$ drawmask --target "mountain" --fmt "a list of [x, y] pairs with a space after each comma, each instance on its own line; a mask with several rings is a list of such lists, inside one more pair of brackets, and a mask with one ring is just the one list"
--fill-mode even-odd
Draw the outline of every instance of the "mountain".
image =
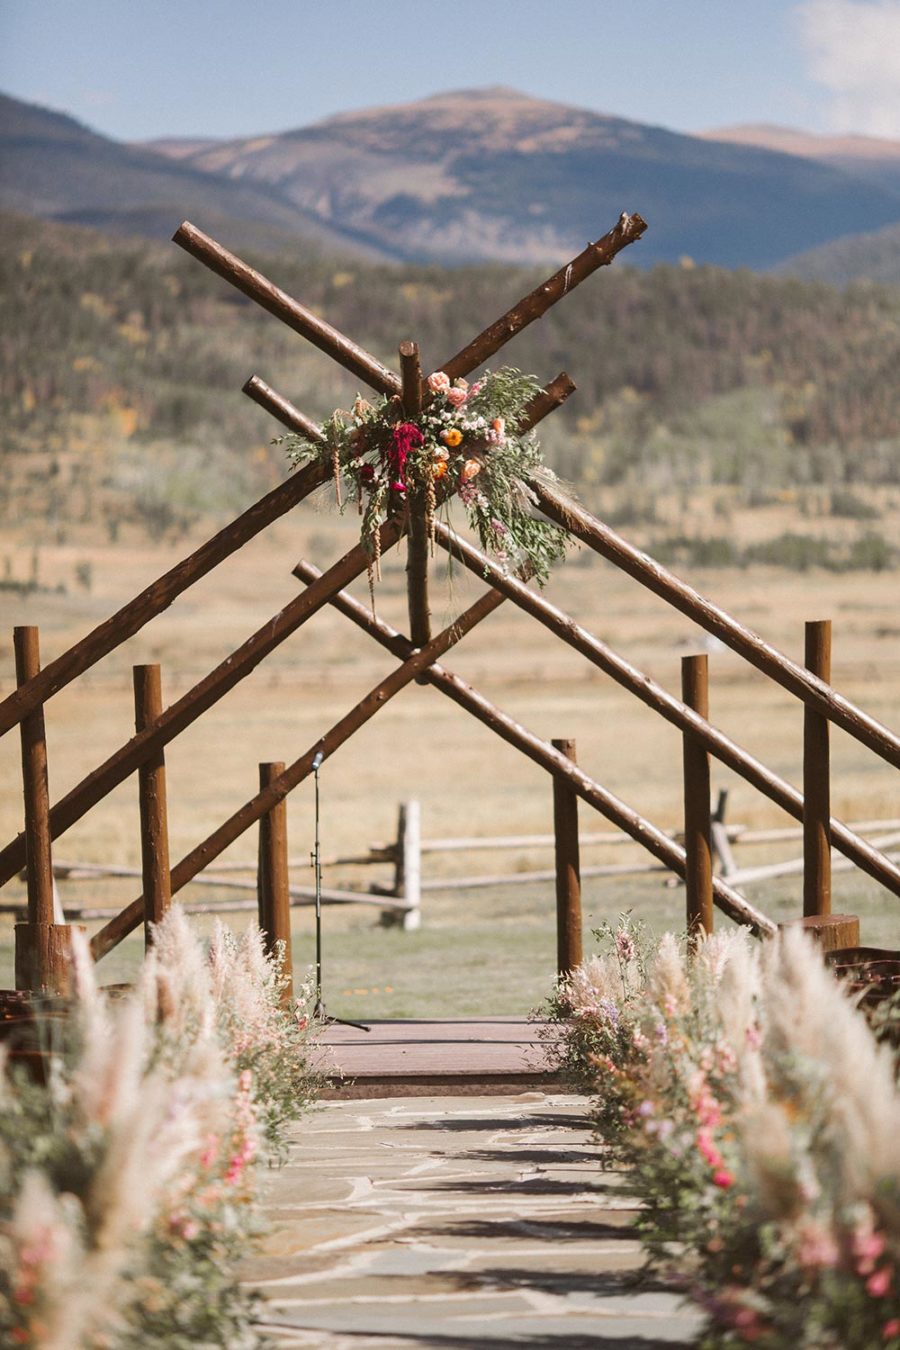
[[645, 238], [625, 256], [631, 266], [689, 258], [696, 262], [762, 269], [841, 237], [900, 223], [900, 182], [869, 181], [837, 164], [762, 147], [696, 137], [534, 98], [503, 87], [442, 94], [419, 102], [341, 114], [306, 128], [227, 141], [171, 138], [140, 146], [123, 145], [96, 134], [67, 116], [2, 98], [0, 108], [0, 207], [31, 215], [165, 240], [185, 216], [235, 249], [279, 250], [302, 241], [324, 250], [391, 260], [458, 264], [486, 261], [557, 266], [610, 227], [623, 210], [638, 210], [651, 225]]
[[114, 232], [168, 240], [183, 218], [191, 218], [234, 248], [275, 249], [302, 241], [329, 251], [379, 257], [378, 251], [341, 233], [284, 198], [276, 187], [207, 174], [199, 167], [100, 136], [68, 116], [0, 95], [0, 208], [42, 218], [95, 227]]
[[793, 276], [810, 281], [824, 281], [836, 285], [844, 285], [855, 282], [867, 282], [883, 285], [900, 285], [900, 223], [871, 233], [864, 233], [829, 243], [787, 259], [772, 270], [780, 274]]
[[651, 224], [646, 237], [626, 255], [630, 264], [677, 260], [683, 256], [727, 266], [769, 267], [791, 254], [866, 228], [877, 228], [900, 220], [900, 189], [864, 182], [833, 165], [754, 146], [722, 143], [541, 100], [503, 87], [443, 94], [414, 103], [341, 114], [306, 128], [208, 145], [192, 151], [181, 142], [172, 147], [180, 164], [273, 189], [311, 216], [409, 259], [457, 263], [489, 259], [523, 263], [565, 260], [612, 224], [622, 210], [638, 210]]
[[823, 135], [771, 124], [747, 124], [721, 128], [700, 133], [702, 138], [737, 145], [757, 147], [821, 162], [843, 170], [867, 181], [900, 193], [900, 141], [860, 135]]

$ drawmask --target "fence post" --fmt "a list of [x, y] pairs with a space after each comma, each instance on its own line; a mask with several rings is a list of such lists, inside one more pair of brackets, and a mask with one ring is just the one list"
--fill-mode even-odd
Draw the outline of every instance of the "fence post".
[[[557, 916], [557, 973], [561, 979], [581, 964], [583, 958], [581, 892], [578, 822], [578, 797], [570, 783], [558, 775], [553, 775], [553, 804]], [[553, 747], [576, 763], [576, 743], [574, 739], [561, 738], [552, 740]]]
[[[24, 803], [28, 921], [15, 925], [15, 981], [17, 990], [67, 993], [71, 968], [71, 926], [55, 921], [50, 829], [47, 753], [43, 704], [39, 705], [21, 721], [20, 728]], [[17, 686], [21, 687], [40, 672], [39, 629], [33, 625], [14, 628], [14, 645]]]
[[[145, 947], [149, 949], [152, 943], [153, 927], [161, 922], [171, 905], [171, 879], [168, 834], [166, 777], [164, 752], [161, 748], [138, 768], [139, 809], [140, 813]], [[137, 733], [144, 732], [163, 712], [160, 665], [155, 664], [133, 666], [135, 725]]]
[[[804, 710], [803, 793], [804, 868], [803, 913], [805, 917], [824, 916], [831, 914], [830, 759], [830, 728], [828, 719], [805, 704]], [[805, 626], [805, 666], [828, 684], [831, 679], [831, 662], [832, 632], [830, 620], [808, 621]]]
[[[694, 944], [702, 934], [710, 934], [713, 930], [713, 882], [711, 828], [711, 794], [709, 753], [690, 733], [684, 732], [683, 737], [684, 822], [686, 862], [685, 876], [687, 929], [690, 941]], [[708, 684], [708, 657], [704, 654], [684, 657], [682, 661], [682, 701], [706, 720], [709, 713]]]
[[395, 849], [395, 875], [393, 893], [397, 898], [405, 900], [406, 904], [403, 910], [382, 911], [381, 922], [387, 926], [400, 923], [405, 931], [417, 931], [421, 925], [421, 810], [419, 801], [413, 799], [399, 805], [397, 839]]
[[[293, 984], [286, 799], [282, 798], [259, 820], [258, 885], [258, 905], [259, 925], [264, 935], [266, 950], [273, 954], [281, 943], [282, 952], [281, 973], [286, 980], [282, 994], [282, 1005], [288, 1008], [293, 1000]], [[259, 763], [259, 787], [264, 789], [285, 770], [284, 762]]]

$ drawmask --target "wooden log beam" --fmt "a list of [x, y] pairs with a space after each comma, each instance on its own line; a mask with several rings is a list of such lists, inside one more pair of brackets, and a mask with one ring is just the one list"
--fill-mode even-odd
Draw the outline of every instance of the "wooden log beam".
[[[554, 825], [557, 940], [557, 974], [561, 979], [569, 975], [583, 962], [581, 879], [578, 821], [578, 797], [570, 783], [557, 775], [553, 775], [553, 815]], [[553, 748], [575, 763], [577, 757], [575, 739], [557, 738], [552, 741]]]
[[[805, 706], [803, 741], [804, 842], [803, 909], [804, 917], [823, 916], [831, 913], [830, 762], [830, 725], [828, 719], [812, 708]], [[808, 670], [828, 685], [831, 679], [832, 624], [830, 620], [808, 622], [805, 626], [805, 662]]]
[[[266, 951], [279, 961], [281, 976], [284, 982], [280, 997], [281, 1007], [290, 1009], [294, 996], [290, 905], [290, 894], [286, 800], [282, 798], [259, 818], [257, 897], [259, 927], [263, 934]], [[286, 767], [283, 762], [265, 762], [259, 764], [259, 787], [264, 790], [283, 773]]]
[[[53, 925], [54, 919], [48, 768], [47, 749], [43, 709], [40, 705], [22, 721], [20, 729], [25, 828], [22, 836], [24, 860], [27, 870], [28, 923], [35, 929]], [[14, 628], [14, 648], [17, 683], [21, 688], [38, 676], [40, 669], [39, 628], [32, 626]]]
[[[427, 681], [505, 740], [550, 773], [563, 776], [586, 803], [616, 825], [683, 880], [685, 873], [685, 851], [663, 832], [585, 774], [564, 755], [526, 729], [455, 675], [434, 662], [423, 668]], [[330, 599], [332, 604], [399, 659], [406, 661], [413, 650], [411, 642], [342, 590]], [[737, 922], [748, 925], [756, 935], [772, 936], [776, 930], [775, 923], [719, 878], [713, 878], [713, 888], [717, 906]], [[313, 565], [301, 561], [293, 570], [298, 578], [312, 585], [320, 574]]]
[[289, 511], [327, 479], [328, 471], [317, 464], [308, 464], [273, 489], [189, 556], [173, 567], [67, 651], [44, 667], [39, 674], [0, 702], [0, 735], [4, 734], [30, 713], [138, 631], [149, 621], [164, 610], [181, 594], [274, 521]]
[[[313, 762], [319, 753], [328, 758], [397, 694], [503, 602], [503, 596], [494, 590], [489, 590], [422, 649], [410, 652], [407, 659], [369, 692], [353, 709], [302, 755], [271, 781], [188, 854], [172, 870], [172, 893], [175, 894], [300, 783], [313, 772]], [[93, 937], [90, 949], [96, 961], [138, 926], [143, 916], [143, 896], [139, 896]]]
[[[171, 905], [170, 871], [166, 775], [164, 753], [161, 748], [138, 768], [143, 891], [145, 899], [144, 927], [146, 950], [152, 945], [155, 927], [162, 922]], [[163, 712], [160, 665], [156, 664], [136, 665], [133, 669], [136, 732], [140, 733], [151, 727]]]
[[[680, 730], [691, 734], [707, 749], [795, 819], [803, 821], [803, 795], [641, 671], [543, 597], [503, 571], [482, 552], [453, 533], [439, 521], [435, 531], [437, 542], [447, 549], [475, 575], [488, 582], [630, 692]], [[895, 894], [900, 895], [900, 869], [869, 842], [834, 817], [830, 823], [832, 843], [850, 860]]]
[[[686, 913], [686, 927], [691, 945], [695, 947], [702, 936], [712, 934], [714, 913], [713, 898], [713, 862], [710, 801], [711, 795], [709, 750], [689, 733], [683, 733], [684, 822]], [[682, 657], [682, 698], [686, 706], [692, 708], [704, 721], [708, 721], [709, 711], [708, 686], [708, 658], [706, 654]]]
[[[422, 489], [407, 489], [408, 530], [407, 541], [407, 587], [410, 630], [413, 644], [418, 647], [425, 645], [431, 637], [431, 616], [428, 591], [428, 560], [430, 541], [426, 519], [426, 499]], [[411, 422], [421, 418], [423, 403], [422, 379], [418, 345], [411, 340], [400, 344], [399, 352], [401, 367], [403, 413]]]
[[383, 393], [392, 394], [400, 392], [400, 381], [396, 374], [357, 344], [290, 296], [264, 276], [189, 222], [185, 220], [174, 234], [173, 241], [226, 281], [290, 327], [371, 387]]
[[[361, 542], [352, 548], [323, 576], [321, 585], [297, 597], [269, 620], [230, 656], [165, 710], [153, 723], [112, 754], [51, 808], [49, 817], [51, 838], [59, 837], [117, 785], [171, 741], [255, 669], [260, 662], [327, 603], [329, 590], [338, 590], [366, 570], [369, 556]], [[21, 834], [0, 851], [0, 884], [5, 884], [25, 863], [25, 840]], [[401, 525], [389, 520], [381, 529], [382, 548], [388, 548], [400, 537]]]
[[325, 437], [320, 427], [286, 399], [280, 395], [258, 376], [252, 374], [242, 387], [242, 392], [266, 410], [271, 412], [277, 408], [283, 415], [279, 417], [286, 425], [309, 441], [314, 444], [325, 444]]
[[530, 483], [537, 496], [540, 508], [549, 518], [732, 648], [766, 675], [894, 766], [900, 768], [900, 737], [835, 691], [831, 686], [776, 649], [643, 552], [634, 547], [556, 487], [534, 478]]
[[438, 368], [446, 372], [451, 379], [466, 376], [491, 357], [516, 335], [533, 322], [599, 268], [610, 264], [621, 250], [638, 240], [648, 227], [640, 215], [623, 213], [615, 226], [600, 239], [588, 245], [585, 250], [531, 292]]

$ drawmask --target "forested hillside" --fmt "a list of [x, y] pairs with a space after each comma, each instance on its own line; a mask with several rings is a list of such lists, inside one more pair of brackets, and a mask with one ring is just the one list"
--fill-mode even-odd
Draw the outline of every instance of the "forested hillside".
[[[211, 512], [237, 509], [282, 473], [282, 452], [268, 443], [279, 428], [238, 391], [249, 373], [258, 372], [312, 415], [321, 416], [354, 395], [356, 384], [324, 357], [176, 249], [8, 216], [3, 221], [0, 263], [7, 304], [2, 339], [2, 513], [107, 527], [111, 534], [132, 519], [159, 533]], [[664, 498], [725, 484], [746, 503], [794, 486], [853, 492], [900, 485], [900, 288], [860, 285], [841, 292], [824, 284], [707, 268], [630, 269], [620, 261], [585, 284], [507, 348], [503, 358], [546, 379], [567, 368], [579, 391], [545, 429], [547, 455], [563, 475], [585, 486], [613, 485], [633, 509], [652, 514]], [[427, 368], [434, 368], [542, 277], [532, 270], [489, 266], [456, 270], [351, 264], [278, 255], [249, 261], [389, 363], [401, 338], [417, 337]]]

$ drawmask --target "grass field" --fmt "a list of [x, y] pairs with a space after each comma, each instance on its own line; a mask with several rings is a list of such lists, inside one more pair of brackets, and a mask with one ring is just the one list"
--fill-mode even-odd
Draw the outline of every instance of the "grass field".
[[[552, 884], [427, 894], [419, 933], [381, 928], [371, 909], [326, 910], [326, 996], [330, 1011], [354, 1017], [523, 1012], [543, 998], [552, 983], [555, 954]], [[393, 837], [399, 801], [421, 800], [425, 837], [545, 833], [551, 829], [551, 786], [547, 776], [431, 689], [410, 687], [321, 769], [324, 853], [356, 852]], [[302, 554], [325, 566], [353, 540], [354, 522], [302, 508], [229, 561], [77, 684], [46, 705], [52, 798], [56, 800], [132, 732], [131, 666], [136, 662], [161, 661], [166, 701], [183, 692], [297, 593], [290, 569]], [[320, 614], [166, 751], [173, 863], [255, 791], [259, 760], [294, 760], [391, 668], [392, 660], [332, 610]], [[507, 603], [449, 654], [446, 663], [540, 736], [577, 738], [579, 761], [591, 775], [662, 827], [678, 828], [681, 805], [680, 743], [677, 733]], [[628, 578], [580, 553], [552, 579], [549, 596], [671, 691], [678, 692], [681, 656], [710, 650], [712, 720], [771, 767], [796, 784], [800, 777], [802, 713], [797, 703]], [[689, 572], [688, 581], [791, 656], [802, 660], [804, 619], [831, 617], [835, 622], [834, 684], [873, 715], [896, 727], [900, 705], [900, 623], [897, 573], [755, 570]], [[25, 597], [1, 590], [0, 689], [13, 686], [12, 625], [39, 623], [45, 663], [188, 551], [184, 542], [169, 550], [128, 542], [101, 547], [87, 540], [40, 548], [38, 589]], [[55, 844], [56, 859], [140, 865], [135, 784], [128, 781]], [[834, 733], [833, 807], [846, 820], [900, 817], [897, 774], [841, 733]], [[682, 926], [683, 892], [655, 877], [585, 883], [588, 924], [630, 908], [657, 928]], [[834, 909], [861, 914], [865, 943], [897, 946], [899, 902], [854, 872], [835, 876]], [[549, 852], [427, 856], [426, 877], [551, 866]], [[714, 788], [729, 788], [729, 819], [753, 827], [791, 823], [730, 772], [713, 766]], [[0, 828], [5, 842], [22, 826], [17, 736], [0, 741]], [[305, 782], [289, 801], [289, 827], [296, 882], [309, 882], [313, 785]], [[477, 595], [481, 584], [456, 571], [448, 583], [440, 567], [433, 583], [435, 622], [441, 626]], [[62, 883], [63, 903], [125, 904], [140, 888], [134, 881]], [[748, 889], [749, 898], [778, 920], [800, 913], [800, 881], [793, 878]], [[405, 629], [404, 558], [394, 554], [378, 594], [378, 612]], [[111, 979], [124, 978], [140, 957], [136, 939], [103, 961]], [[311, 960], [311, 914], [297, 910], [295, 962], [302, 967]], [[327, 873], [326, 886], [388, 879], [388, 868]], [[10, 542], [8, 571], [19, 577], [35, 567], [29, 542]], [[742, 853], [741, 863], [796, 856], [797, 845]], [[11, 983], [10, 920], [4, 920], [1, 981]], [[251, 861], [256, 841], [247, 835], [226, 856]], [[622, 848], [592, 850], [585, 862], [622, 861]], [[25, 890], [13, 881], [3, 899], [17, 904]], [[185, 898], [208, 899], [216, 892], [188, 890]]]

